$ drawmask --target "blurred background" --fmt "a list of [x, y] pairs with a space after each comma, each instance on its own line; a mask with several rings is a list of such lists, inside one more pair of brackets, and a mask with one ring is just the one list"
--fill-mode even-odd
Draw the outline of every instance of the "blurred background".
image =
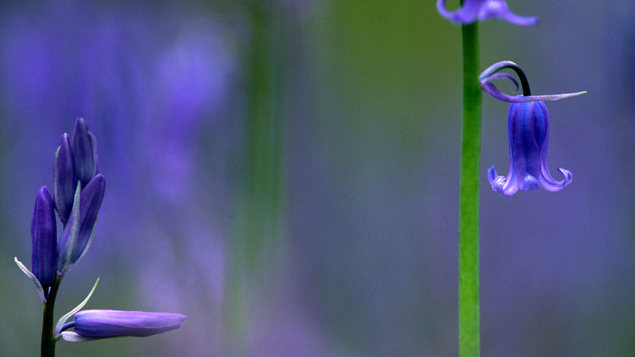
[[[64, 279], [58, 297], [56, 317], [68, 311], [84, 298], [98, 275], [102, 279], [87, 308], [181, 312], [189, 317], [180, 329], [148, 338], [123, 338], [82, 343], [58, 342], [60, 356], [457, 356], [457, 229], [461, 90], [460, 28], [437, 15], [435, 1], [321, 0], [217, 1], [51, 1], [44, 4], [5, 0], [0, 7], [0, 264], [0, 356], [35, 356], [39, 351], [41, 304], [32, 285], [12, 262], [14, 255], [30, 266], [30, 224], [35, 195], [41, 185], [52, 186], [54, 152], [62, 132], [71, 132], [75, 118], [82, 116], [98, 140], [99, 170], [106, 176], [107, 188], [92, 246], [84, 258]], [[518, 27], [495, 20], [480, 25], [482, 69], [499, 60], [513, 60], [525, 69], [535, 95], [588, 90], [585, 96], [548, 103], [551, 117], [549, 168], [558, 180], [558, 166], [572, 171], [574, 182], [561, 192], [520, 192], [510, 198], [491, 191], [485, 174], [491, 164], [504, 174], [509, 166], [506, 120], [507, 105], [484, 94], [481, 194], [481, 308], [483, 356], [626, 356], [635, 354], [634, 197], [635, 153], [635, 5], [629, 0], [602, 2], [507, 1], [513, 13], [540, 18], [538, 27]], [[450, 9], [458, 8], [458, 1], [447, 1]]]

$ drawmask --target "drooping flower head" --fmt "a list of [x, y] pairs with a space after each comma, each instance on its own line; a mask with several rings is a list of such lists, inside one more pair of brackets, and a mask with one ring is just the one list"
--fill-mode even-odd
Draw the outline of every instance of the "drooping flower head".
[[538, 22], [536, 17], [525, 17], [519, 16], [511, 12], [506, 4], [505, 0], [465, 0], [460, 8], [454, 12], [448, 11], [445, 5], [446, 0], [438, 0], [437, 7], [439, 13], [446, 18], [455, 23], [468, 24], [472, 23], [478, 20], [483, 21], [493, 19], [502, 19], [514, 24], [523, 26], [530, 25], [534, 25]]
[[[549, 172], [546, 159], [548, 146], [549, 116], [543, 100], [557, 100], [583, 94], [587, 92], [580, 92], [552, 95], [532, 96], [527, 79], [523, 71], [515, 63], [508, 61], [502, 61], [491, 66], [481, 74], [480, 78], [482, 89], [497, 99], [511, 103], [508, 116], [509, 147], [511, 163], [507, 176], [498, 176], [492, 165], [488, 172], [488, 178], [493, 190], [501, 193], [506, 196], [511, 196], [519, 190], [535, 190], [541, 187], [551, 192], [559, 191], [572, 182], [572, 173], [563, 168], [558, 169], [564, 178], [559, 181], [554, 179]], [[513, 69], [517, 74], [521, 83], [523, 95], [512, 96], [502, 93], [490, 82], [495, 79], [502, 78], [511, 80], [518, 87], [517, 81], [507, 73], [495, 73], [504, 68]]]

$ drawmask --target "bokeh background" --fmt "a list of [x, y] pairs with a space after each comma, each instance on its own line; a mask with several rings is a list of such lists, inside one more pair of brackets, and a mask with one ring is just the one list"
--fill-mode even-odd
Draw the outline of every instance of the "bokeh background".
[[[35, 195], [40, 185], [52, 186], [53, 155], [62, 132], [71, 132], [75, 117], [83, 116], [97, 138], [100, 170], [107, 178], [107, 188], [92, 248], [62, 283], [55, 315], [60, 316], [82, 300], [98, 275], [102, 280], [87, 307], [179, 312], [189, 316], [180, 330], [147, 338], [123, 338], [78, 344], [58, 343], [59, 356], [457, 356], [457, 226], [461, 85], [460, 28], [437, 15], [433, 0], [338, 0], [220, 1], [53, 1], [42, 3], [3, 0], [0, 10], [0, 253], [0, 356], [37, 356], [42, 308], [33, 286], [13, 264], [14, 255], [30, 265], [30, 223]], [[524, 67], [535, 94], [588, 90], [588, 95], [547, 104], [551, 115], [550, 170], [564, 167], [573, 172], [574, 182], [560, 193], [522, 192], [507, 198], [490, 190], [485, 173], [490, 164], [505, 173], [508, 167], [506, 104], [484, 95], [481, 194], [481, 291], [482, 355], [487, 356], [627, 356], [635, 354], [634, 194], [635, 158], [635, 5], [629, 1], [507, 1], [517, 14], [539, 16], [539, 26], [526, 28], [494, 20], [481, 25], [481, 67], [507, 58]]]

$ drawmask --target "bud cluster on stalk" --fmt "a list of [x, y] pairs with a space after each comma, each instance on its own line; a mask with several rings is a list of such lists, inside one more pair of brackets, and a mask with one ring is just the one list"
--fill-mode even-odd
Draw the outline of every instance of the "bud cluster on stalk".
[[[45, 298], [57, 275], [64, 276], [86, 251], [92, 237], [99, 209], [103, 199], [105, 188], [105, 177], [97, 172], [97, 143], [95, 137], [89, 130], [83, 118], [77, 118], [72, 136], [64, 133], [55, 154], [54, 173], [54, 194], [52, 198], [47, 187], [43, 186], [37, 194], [31, 225], [32, 241], [32, 273], [41, 285]], [[62, 224], [63, 230], [58, 241], [55, 211]]]

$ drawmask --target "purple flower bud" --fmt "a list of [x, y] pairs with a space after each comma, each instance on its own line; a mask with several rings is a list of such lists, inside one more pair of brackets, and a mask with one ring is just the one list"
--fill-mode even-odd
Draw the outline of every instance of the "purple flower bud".
[[511, 103], [508, 116], [509, 146], [511, 161], [510, 168], [507, 176], [498, 176], [492, 165], [488, 172], [488, 178], [493, 190], [500, 192], [506, 196], [512, 195], [519, 190], [535, 190], [540, 187], [553, 192], [561, 190], [572, 181], [572, 173], [562, 168], [558, 169], [565, 178], [560, 181], [556, 181], [549, 172], [546, 161], [548, 144], [549, 116], [544, 102], [540, 101]]
[[65, 274], [79, 259], [84, 253], [91, 238], [105, 190], [105, 179], [103, 175], [98, 174], [86, 185], [74, 202], [70, 217], [58, 245], [59, 260], [58, 271], [61, 274]]
[[37, 278], [44, 289], [45, 295], [47, 290], [54, 282], [57, 268], [57, 256], [56, 245], [57, 241], [55, 213], [53, 201], [46, 186], [40, 188], [36, 197], [31, 226], [32, 244], [32, 272]]
[[54, 170], [54, 183], [55, 205], [63, 225], [67, 223], [72, 207], [77, 180], [75, 172], [75, 167], [69, 135], [65, 132], [60, 139], [60, 144], [56, 152]]
[[129, 336], [144, 337], [172, 330], [180, 327], [186, 316], [180, 314], [160, 312], [126, 311], [117, 310], [84, 310], [75, 314], [73, 323], [64, 328], [74, 327], [75, 332], [82, 337], [95, 338], [105, 338], [123, 336]]
[[483, 21], [491, 19], [502, 19], [514, 24], [523, 26], [536, 24], [538, 20], [534, 17], [522, 17], [515, 14], [510, 11], [507, 4], [504, 0], [465, 0], [461, 8], [453, 12], [448, 11], [445, 5], [445, 0], [438, 0], [437, 5], [438, 12], [444, 17], [456, 23], [469, 24], [478, 20]]
[[80, 180], [82, 187], [86, 186], [91, 179], [97, 174], [97, 144], [94, 135], [89, 131], [83, 118], [78, 118], [75, 123], [75, 127], [73, 132], [72, 141], [73, 156], [75, 161], [75, 170], [77, 179]]

